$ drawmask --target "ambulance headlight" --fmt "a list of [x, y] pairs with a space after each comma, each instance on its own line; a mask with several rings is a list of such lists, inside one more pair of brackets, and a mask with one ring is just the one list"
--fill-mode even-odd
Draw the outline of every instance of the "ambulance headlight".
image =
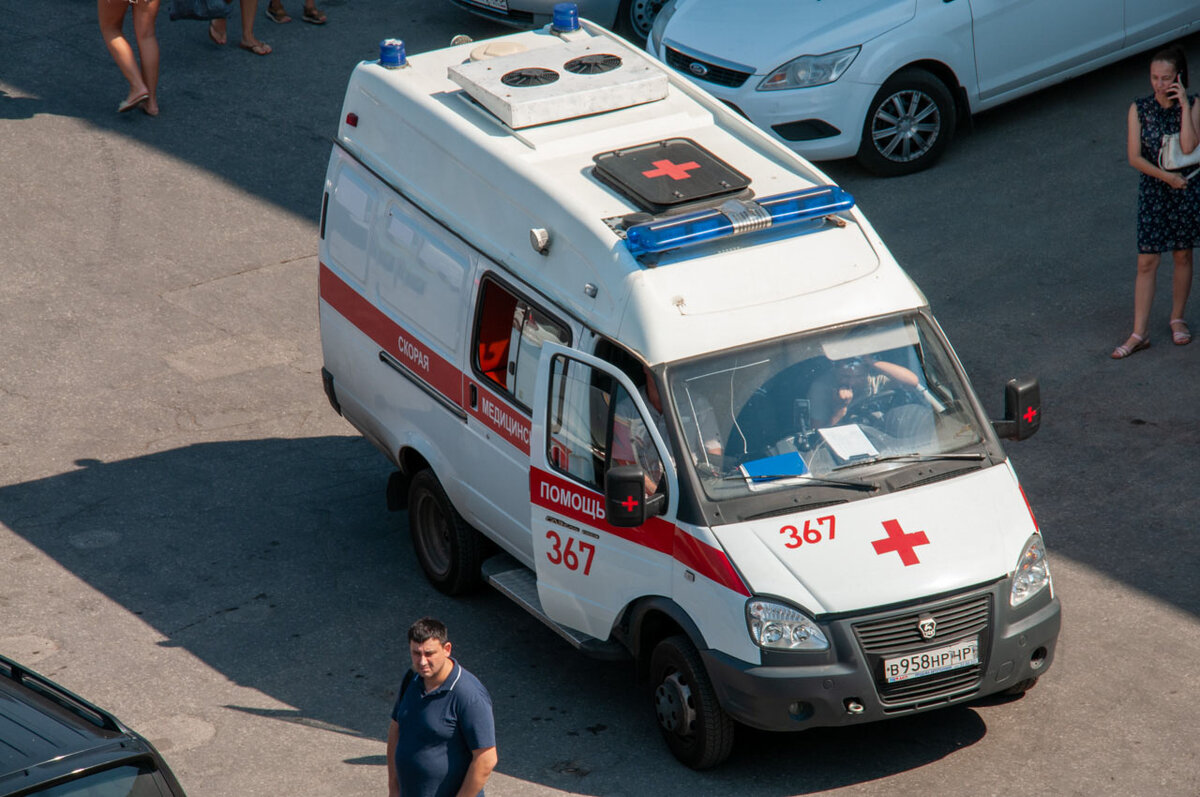
[[761, 647], [772, 649], [817, 651], [829, 649], [828, 640], [818, 625], [800, 610], [782, 603], [760, 599], [751, 599], [746, 606], [746, 615], [749, 632], [755, 643]]
[[1027, 542], [1014, 570], [1010, 598], [1010, 605], [1015, 608], [1033, 597], [1049, 585], [1051, 580], [1043, 541], [1040, 534], [1033, 534]]
[[836, 81], [849, 67], [860, 51], [860, 47], [856, 46], [823, 55], [806, 55], [795, 59], [779, 67], [760, 83], [756, 90], [763, 91], [790, 89], [823, 85]]

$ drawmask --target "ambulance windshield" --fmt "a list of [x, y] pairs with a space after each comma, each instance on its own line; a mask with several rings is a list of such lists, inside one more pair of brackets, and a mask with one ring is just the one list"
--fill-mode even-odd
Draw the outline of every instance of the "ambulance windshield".
[[969, 395], [940, 339], [926, 318], [917, 314], [772, 341], [684, 363], [669, 370], [669, 385], [684, 441], [708, 499], [717, 501], [808, 486], [863, 488], [872, 467], [900, 467], [908, 463], [934, 459], [962, 460], [963, 467], [977, 466], [985, 457], [986, 436]]

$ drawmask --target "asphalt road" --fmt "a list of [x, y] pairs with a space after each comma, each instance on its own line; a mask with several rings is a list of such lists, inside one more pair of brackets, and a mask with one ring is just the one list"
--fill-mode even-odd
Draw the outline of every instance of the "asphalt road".
[[[348, 72], [386, 36], [401, 36], [412, 53], [442, 45], [459, 32], [482, 38], [502, 31], [440, 2], [325, 0], [329, 26], [275, 25], [260, 15], [255, 31], [277, 50], [268, 58], [210, 44], [201, 23], [158, 21], [163, 57], [159, 118], [113, 112], [126, 90], [97, 33], [94, 0], [0, 1], [0, 524], [0, 652], [29, 664], [115, 712], [158, 744], [192, 796], [383, 794], [384, 737], [391, 700], [406, 663], [403, 631], [416, 616], [435, 613], [449, 622], [459, 656], [493, 691], [502, 758], [489, 795], [859, 795], [1196, 795], [1200, 788], [1194, 705], [1200, 686], [1200, 551], [1197, 545], [1200, 346], [1172, 347], [1167, 334], [1169, 270], [1161, 272], [1150, 349], [1120, 363], [1106, 355], [1129, 331], [1132, 300], [1136, 175], [1124, 162], [1124, 119], [1130, 99], [1149, 91], [1142, 56], [982, 116], [935, 170], [895, 181], [871, 178], [849, 162], [826, 167], [852, 193], [927, 296], [989, 409], [1000, 415], [1004, 380], [1019, 373], [1041, 377], [1045, 421], [1037, 437], [1008, 447], [1048, 542], [1065, 620], [1056, 664], [1022, 700], [984, 702], [872, 726], [783, 736], [746, 732], [725, 767], [702, 775], [676, 765], [661, 742], [630, 666], [584, 659], [495, 592], [449, 600], [426, 585], [409, 547], [405, 519], [383, 507], [388, 463], [331, 411], [321, 390], [315, 289], [318, 215], [324, 170]], [[1200, 64], [1200, 37], [1191, 37], [1188, 50]]]

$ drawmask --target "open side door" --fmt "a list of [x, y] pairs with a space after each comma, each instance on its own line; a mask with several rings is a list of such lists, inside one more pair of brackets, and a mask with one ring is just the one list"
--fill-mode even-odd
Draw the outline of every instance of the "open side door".
[[[543, 345], [534, 398], [530, 447], [530, 480], [531, 525], [539, 600], [546, 615], [556, 622], [603, 640], [608, 638], [618, 613], [632, 600], [645, 595], [670, 595], [678, 486], [677, 477], [660, 423], [632, 380], [609, 362], [554, 343]], [[613, 465], [642, 467], [653, 515], [636, 527], [617, 527], [608, 522], [605, 509], [605, 474]]]

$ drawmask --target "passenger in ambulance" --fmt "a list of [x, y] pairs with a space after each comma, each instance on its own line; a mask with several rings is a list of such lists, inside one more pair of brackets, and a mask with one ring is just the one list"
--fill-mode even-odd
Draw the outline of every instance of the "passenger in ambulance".
[[[623, 388], [617, 388], [618, 397], [614, 409], [611, 460], [612, 465], [639, 465], [643, 468], [645, 492], [649, 497], [664, 487], [665, 468], [646, 424], [629, 394]], [[643, 365], [643, 375], [637, 390], [651, 416], [650, 420], [656, 427], [664, 441], [668, 439], [661, 398], [653, 375]]]
[[881, 402], [879, 407], [873, 406], [870, 399], [892, 391], [914, 390], [921, 388], [921, 381], [913, 371], [899, 364], [867, 355], [834, 361], [830, 368], [813, 380], [808, 393], [811, 424], [813, 428], [831, 427], [850, 422], [861, 422], [868, 410], [882, 415], [884, 411], [894, 409]]

